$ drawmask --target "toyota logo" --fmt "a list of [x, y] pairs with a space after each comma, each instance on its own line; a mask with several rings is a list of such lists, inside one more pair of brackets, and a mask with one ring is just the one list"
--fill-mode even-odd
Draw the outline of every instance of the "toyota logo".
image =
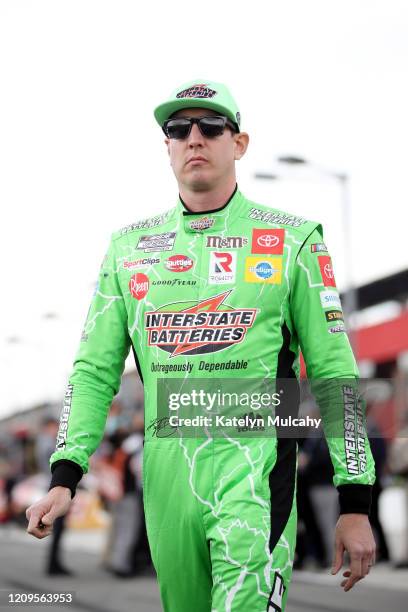
[[257, 242], [258, 245], [264, 247], [272, 248], [278, 245], [279, 243], [279, 237], [277, 236], [266, 234], [267, 235], [262, 235], [258, 237]]
[[333, 276], [333, 272], [331, 264], [330, 265], [329, 263], [324, 266], [324, 272], [326, 277], [330, 279], [332, 279], [334, 275]]

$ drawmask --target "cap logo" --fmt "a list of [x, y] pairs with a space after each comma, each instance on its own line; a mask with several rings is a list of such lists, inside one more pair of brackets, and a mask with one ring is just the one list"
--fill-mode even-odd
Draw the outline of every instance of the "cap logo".
[[210, 98], [214, 97], [217, 93], [217, 91], [211, 89], [205, 84], [196, 84], [176, 94], [176, 98]]

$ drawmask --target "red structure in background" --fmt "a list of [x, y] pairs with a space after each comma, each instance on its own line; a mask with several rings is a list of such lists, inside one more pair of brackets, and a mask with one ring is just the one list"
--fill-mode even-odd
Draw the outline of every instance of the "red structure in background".
[[357, 360], [370, 360], [379, 363], [396, 359], [400, 353], [408, 351], [408, 309], [397, 318], [369, 327], [359, 329], [356, 333]]
[[[379, 366], [384, 363], [394, 362], [396, 367], [397, 359], [400, 354], [408, 351], [408, 310], [404, 310], [398, 317], [372, 326], [363, 327], [353, 332], [356, 356], [357, 361], [370, 361]], [[396, 435], [399, 425], [399, 417], [395, 397], [378, 403], [373, 407], [372, 416], [386, 439], [392, 438]], [[306, 368], [301, 354], [301, 377], [306, 377]]]
[[[398, 359], [400, 355], [408, 351], [408, 269], [407, 269], [359, 287], [355, 291], [356, 302], [360, 311], [389, 301], [399, 303], [401, 307], [401, 314], [391, 320], [387, 320], [375, 325], [367, 326], [353, 331], [353, 345], [358, 362], [371, 362], [374, 366], [372, 378], [387, 380], [392, 380], [392, 396], [371, 406], [371, 415], [386, 439], [393, 438], [408, 416], [408, 407], [406, 397], [406, 384], [407, 374], [398, 365]], [[305, 365], [301, 355], [301, 376], [306, 377]], [[345, 303], [345, 296], [341, 294], [341, 300]]]
[[[408, 311], [407, 307], [408, 299], [408, 268], [359, 287], [355, 289], [355, 296], [359, 311], [389, 301], [400, 302], [402, 312], [398, 317], [375, 325], [361, 328], [353, 332], [353, 343], [356, 348], [356, 361], [370, 360], [377, 365], [387, 362], [397, 361], [398, 355], [408, 350]], [[305, 378], [306, 374], [303, 359], [301, 359], [301, 376]], [[346, 302], [342, 293], [341, 298], [343, 303]]]
[[[400, 316], [391, 320], [375, 325], [361, 328], [353, 332], [355, 340], [357, 361], [368, 360], [372, 361], [377, 364], [388, 361], [392, 361], [397, 359], [398, 355], [408, 350], [408, 310], [405, 310]], [[306, 377], [306, 372], [303, 357], [301, 355], [301, 377]]]

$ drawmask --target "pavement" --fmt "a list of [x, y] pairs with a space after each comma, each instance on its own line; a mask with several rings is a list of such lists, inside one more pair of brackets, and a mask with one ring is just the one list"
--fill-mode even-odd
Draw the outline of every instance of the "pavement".
[[[162, 612], [156, 578], [153, 574], [127, 579], [117, 579], [102, 569], [101, 560], [106, 535], [97, 531], [68, 531], [64, 536], [64, 560], [66, 565], [76, 573], [74, 577], [46, 577], [43, 572], [49, 539], [37, 540], [16, 526], [1, 526], [0, 531], [0, 611], [5, 609], [45, 611], [66, 609], [72, 612]], [[405, 612], [408, 608], [408, 569], [396, 570], [389, 565], [381, 563], [373, 567], [369, 576], [359, 583], [349, 593], [344, 593], [340, 587], [341, 576], [333, 577], [327, 571], [295, 571], [286, 612], [370, 612], [374, 611]], [[41, 593], [74, 592], [74, 600], [71, 604], [46, 606], [39, 604], [9, 605], [6, 598], [9, 592]]]

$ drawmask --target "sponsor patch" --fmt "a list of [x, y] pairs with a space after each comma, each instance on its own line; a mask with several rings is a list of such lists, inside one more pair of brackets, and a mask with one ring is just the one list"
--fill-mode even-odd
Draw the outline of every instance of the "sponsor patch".
[[231, 283], [235, 282], [236, 268], [237, 254], [234, 252], [218, 252], [214, 251], [210, 252], [209, 269], [209, 273], [208, 280], [209, 284], [218, 284]]
[[329, 308], [329, 307], [342, 309], [340, 298], [337, 291], [327, 290], [329, 291], [321, 291], [320, 296], [321, 304], [323, 308]]
[[194, 230], [201, 231], [209, 228], [213, 226], [215, 221], [213, 218], [206, 217], [202, 217], [202, 218], [192, 221], [189, 223], [189, 227]]
[[64, 450], [66, 445], [67, 432], [68, 428], [68, 424], [71, 407], [73, 392], [73, 385], [69, 384], [66, 389], [62, 411], [61, 412], [58, 433], [57, 432], [56, 450]]
[[173, 286], [171, 287], [177, 286], [175, 287], [182, 286], [194, 286], [198, 283], [196, 282], [198, 281], [190, 279], [186, 280], [179, 278], [174, 278], [170, 279], [165, 279], [153, 280], [151, 284], [153, 285], [151, 286]]
[[283, 252], [285, 229], [253, 229], [252, 236], [252, 246], [251, 251], [252, 253], [267, 254], [275, 254], [282, 255]]
[[167, 270], [174, 272], [184, 272], [190, 270], [193, 266], [193, 261], [190, 257], [183, 255], [174, 255], [165, 260], [164, 265]]
[[282, 268], [282, 258], [276, 257], [265, 257], [256, 256], [252, 257], [247, 257], [245, 264], [245, 282], [262, 282], [272, 284], [281, 284]]
[[123, 264], [123, 268], [128, 270], [144, 268], [145, 267], [154, 265], [160, 263], [160, 259], [158, 258], [154, 258], [149, 257], [145, 258], [141, 258], [133, 261], [124, 261]]
[[261, 221], [266, 223], [287, 225], [294, 227], [298, 227], [308, 222], [304, 218], [280, 212], [269, 212], [256, 208], [251, 208], [249, 215], [248, 214], [249, 218]]
[[145, 252], [151, 252], [171, 250], [173, 249], [176, 235], [176, 232], [165, 232], [165, 233], [150, 235], [141, 236], [136, 247], [136, 248]]
[[228, 249], [242, 248], [242, 247], [247, 245], [248, 239], [244, 237], [240, 236], [224, 236], [212, 235], [207, 237], [206, 246], [207, 248]]
[[347, 470], [349, 474], [358, 475], [366, 471], [367, 463], [365, 444], [365, 440], [366, 434], [364, 418], [364, 407], [362, 401], [357, 397], [353, 387], [343, 386], [344, 424], [344, 445], [345, 449]]
[[327, 248], [325, 244], [323, 243], [313, 243], [315, 244], [311, 244], [311, 252], [327, 252]]
[[129, 289], [131, 294], [135, 299], [139, 300], [143, 299], [146, 295], [149, 289], [149, 278], [143, 273], [138, 273], [133, 275], [130, 279], [129, 284]]
[[343, 312], [340, 310], [331, 310], [325, 312], [325, 316], [327, 321], [329, 322], [336, 321], [341, 320], [339, 321], [344, 321]]
[[166, 222], [171, 211], [166, 211], [168, 212], [162, 214], [130, 224], [124, 227], [119, 231], [121, 236], [135, 230], [142, 229], [149, 229], [163, 224]]
[[318, 256], [318, 260], [322, 278], [325, 287], [331, 286], [336, 287], [336, 284], [334, 276], [332, 264], [330, 256]]
[[217, 93], [217, 91], [210, 88], [205, 84], [196, 84], [181, 91], [176, 94], [176, 98], [213, 98]]
[[339, 325], [328, 328], [328, 332], [331, 334], [337, 333], [344, 332], [346, 331], [345, 327], [343, 323], [340, 323]]
[[148, 334], [148, 345], [158, 347], [173, 357], [182, 354], [191, 355], [206, 354], [221, 351], [244, 340], [248, 329], [252, 327], [259, 309], [253, 308], [234, 308], [225, 303], [226, 298], [230, 295], [232, 290], [230, 290], [198, 302], [191, 301], [166, 304], [155, 311], [149, 311], [145, 313], [145, 328]]

